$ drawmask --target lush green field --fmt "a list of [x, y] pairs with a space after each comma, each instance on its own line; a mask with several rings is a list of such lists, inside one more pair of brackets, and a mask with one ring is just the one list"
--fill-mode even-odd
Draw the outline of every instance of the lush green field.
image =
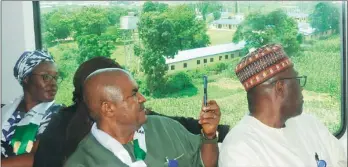
[[[340, 38], [336, 36], [329, 39], [315, 41], [311, 47], [305, 48], [305, 52], [292, 57], [295, 64], [295, 68], [299, 71], [300, 75], [308, 75], [307, 84], [303, 92], [305, 97], [304, 112], [318, 116], [329, 128], [331, 132], [338, 131], [340, 124], [340, 70], [341, 66], [340, 47]], [[232, 60], [228, 69], [219, 74], [209, 75], [208, 97], [217, 101], [220, 106], [223, 115], [221, 122], [224, 124], [228, 124], [233, 126], [248, 112], [247, 107], [246, 94], [241, 85], [234, 74], [234, 67], [237, 61]], [[194, 88], [187, 89], [173, 94], [169, 97], [161, 98], [157, 98], [147, 97], [146, 106], [151, 108], [157, 112], [169, 115], [177, 115], [197, 118], [200, 111], [201, 103], [203, 95], [202, 84], [201, 79], [193, 79]], [[56, 59], [60, 67], [66, 70], [65, 79], [61, 84], [56, 98], [57, 102], [66, 104], [67, 105], [71, 104], [73, 88], [72, 83], [72, 78], [77, 67], [73, 57], [76, 56], [77, 45], [72, 43], [66, 43], [48, 49]], [[124, 59], [123, 46], [118, 46], [112, 57], [123, 65]], [[182, 95], [187, 93], [187, 97]]]
[[[312, 46], [308, 48], [301, 54], [292, 57], [295, 67], [301, 75], [307, 75], [307, 83], [304, 91], [303, 91], [305, 103], [304, 106], [304, 112], [317, 116], [329, 128], [331, 132], [335, 132], [339, 130], [341, 117], [340, 98], [340, 79], [341, 73], [340, 41], [338, 35], [329, 39], [315, 42]], [[217, 101], [220, 106], [223, 116], [221, 122], [227, 124], [234, 126], [248, 111], [247, 106], [246, 94], [241, 85], [234, 75], [233, 70], [227, 70], [223, 73], [215, 76], [208, 76], [214, 80], [209, 82], [208, 91], [209, 99], [213, 99]], [[202, 83], [196, 80], [194, 84], [198, 90], [198, 94], [190, 97], [174, 97], [155, 99], [149, 97], [146, 106], [150, 107], [155, 111], [170, 115], [182, 115], [192, 117], [198, 117], [203, 94]], [[191, 94], [185, 92], [190, 91], [190, 88], [176, 94]], [[192, 91], [196, 91], [194, 88]]]
[[235, 31], [225, 30], [220, 30], [208, 29], [207, 33], [210, 38], [210, 41], [211, 45], [216, 45], [220, 44], [231, 43], [234, 32]]

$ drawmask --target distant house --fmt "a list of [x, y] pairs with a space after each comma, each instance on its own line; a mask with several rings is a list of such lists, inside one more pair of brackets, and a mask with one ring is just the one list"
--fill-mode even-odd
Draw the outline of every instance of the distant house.
[[232, 30], [236, 30], [239, 24], [244, 20], [244, 16], [242, 14], [238, 14], [234, 16], [229, 16], [229, 18], [222, 18], [218, 20], [216, 20], [211, 23], [211, 27], [215, 29], [223, 29]]
[[194, 69], [202, 67], [219, 62], [222, 62], [238, 56], [244, 56], [240, 54], [242, 48], [244, 48], [245, 42], [241, 42], [237, 43], [239, 44], [231, 43], [212, 46], [181, 51], [176, 55], [175, 55], [174, 59], [166, 59], [166, 63], [168, 67], [168, 71], [169, 73], [178, 71], [183, 70]]
[[311, 39], [312, 36], [315, 30], [315, 29], [311, 27], [309, 23], [307, 23], [299, 22], [298, 25], [298, 32], [303, 35], [305, 40], [307, 40]]
[[298, 32], [304, 36], [304, 40], [317, 39], [321, 37], [325, 37], [330, 35], [333, 33], [333, 29], [332, 31], [331, 29], [324, 32], [315, 32], [315, 28], [312, 28], [309, 23], [298, 23]]
[[238, 26], [242, 21], [241, 20], [231, 19], [218, 19], [220, 20], [216, 20], [212, 22], [212, 27], [216, 29], [221, 29], [236, 30]]

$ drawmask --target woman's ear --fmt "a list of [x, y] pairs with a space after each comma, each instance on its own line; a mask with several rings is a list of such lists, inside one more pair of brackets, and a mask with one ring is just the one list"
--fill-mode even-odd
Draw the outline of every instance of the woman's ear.
[[28, 85], [30, 79], [29, 76], [27, 76], [23, 79], [22, 84], [23, 88], [25, 85]]

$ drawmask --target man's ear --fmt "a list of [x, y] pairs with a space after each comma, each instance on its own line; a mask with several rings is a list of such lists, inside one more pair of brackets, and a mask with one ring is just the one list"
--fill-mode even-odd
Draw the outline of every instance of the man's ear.
[[286, 87], [284, 80], [278, 80], [277, 82], [276, 80], [275, 87], [276, 95], [279, 97], [285, 97], [285, 85]]
[[114, 112], [116, 109], [116, 105], [112, 103], [108, 102], [102, 102], [101, 109], [101, 114], [107, 117], [112, 117], [116, 114]]

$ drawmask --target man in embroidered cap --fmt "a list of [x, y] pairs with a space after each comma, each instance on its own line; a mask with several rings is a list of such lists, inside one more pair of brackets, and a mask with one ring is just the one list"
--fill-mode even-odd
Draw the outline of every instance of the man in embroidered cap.
[[343, 147], [339, 142], [328, 130], [324, 125], [315, 118], [306, 114], [302, 114], [303, 99], [302, 90], [306, 83], [307, 76], [298, 76], [293, 64], [284, 51], [281, 45], [277, 44], [272, 44], [261, 47], [245, 56], [237, 66], [235, 70], [236, 74], [246, 90], [249, 110], [250, 113], [243, 118], [227, 135], [221, 147], [219, 162], [219, 167], [234, 167], [265, 166], [269, 167], [292, 166], [301, 167], [316, 166], [319, 161], [323, 159], [328, 166], [347, 166], [347, 162]]
[[35, 152], [41, 136], [49, 122], [53, 113], [57, 112], [61, 106], [54, 103], [54, 99], [57, 91], [57, 82], [59, 82], [59, 78], [56, 66], [52, 57], [47, 53], [40, 51], [28, 51], [23, 53], [16, 63], [14, 69], [14, 76], [22, 87], [23, 89], [23, 95], [17, 98], [11, 103], [4, 106], [3, 105], [1, 114], [2, 128], [1, 147], [2, 155], [1, 165], [5, 167], [12, 166], [31, 167], [33, 163], [33, 156]]
[[123, 167], [127, 166], [138, 167], [157, 167], [162, 166], [179, 167], [195, 167], [202, 166], [211, 167], [217, 165], [218, 155], [218, 148], [217, 143], [218, 137], [216, 133], [221, 114], [218, 106], [215, 101], [209, 101], [207, 106], [203, 107], [200, 116], [199, 122], [203, 127], [200, 135], [194, 135], [188, 131], [178, 122], [166, 117], [153, 115], [149, 116], [145, 116], [145, 108], [144, 104], [146, 100], [144, 96], [138, 92], [138, 87], [132, 76], [127, 71], [120, 69], [111, 68], [98, 70], [89, 75], [85, 81], [83, 95], [91, 116], [95, 121], [91, 129], [91, 133], [86, 136], [80, 143], [77, 149], [68, 159], [65, 165], [67, 167], [74, 167], [78, 166], [89, 167]]

